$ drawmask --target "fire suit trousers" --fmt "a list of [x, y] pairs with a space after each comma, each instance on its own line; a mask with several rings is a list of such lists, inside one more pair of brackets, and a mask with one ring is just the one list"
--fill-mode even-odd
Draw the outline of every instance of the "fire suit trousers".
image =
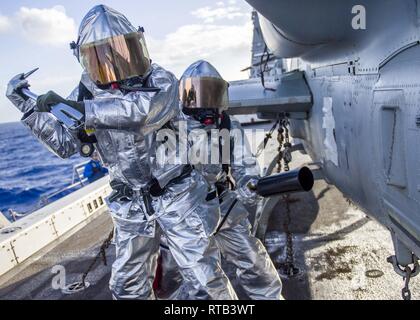
[[[253, 300], [282, 300], [282, 282], [272, 261], [264, 246], [259, 239], [255, 238], [251, 233], [251, 226], [248, 219], [248, 210], [238, 201], [229, 214], [220, 230], [214, 237], [223, 259], [236, 266], [236, 276], [240, 285], [244, 290], [249, 298]], [[191, 299], [194, 293], [191, 290], [191, 285], [184, 281], [177, 270], [177, 266], [175, 260], [167, 246], [164, 238], [161, 247], [161, 284], [158, 291], [159, 298], [168, 299]], [[227, 212], [235, 197], [233, 192], [226, 196], [221, 205], [221, 211], [224, 216]]]
[[[269, 255], [261, 241], [251, 234], [251, 225], [246, 215], [242, 214], [247, 210], [241, 203], [237, 202], [226, 220], [226, 222], [216, 235], [215, 238], [223, 258], [236, 267], [236, 276], [240, 285], [251, 300], [283, 300], [281, 293], [282, 289], [282, 283], [277, 271]], [[226, 212], [231, 203], [232, 199], [228, 200], [221, 204], [221, 212]]]
[[145, 223], [144, 214], [141, 210], [135, 210], [132, 203], [113, 202], [110, 206], [115, 229], [116, 260], [113, 265], [110, 283], [110, 288], [115, 299], [156, 299], [152, 287], [156, 270], [161, 234], [166, 238], [169, 249], [180, 272], [184, 281], [190, 284], [189, 289], [194, 299], [211, 299], [230, 300], [238, 298], [220, 265], [220, 256], [214, 239], [209, 234], [201, 214], [203, 210], [202, 206], [198, 206], [186, 215], [180, 211], [174, 211], [157, 216], [155, 223]]

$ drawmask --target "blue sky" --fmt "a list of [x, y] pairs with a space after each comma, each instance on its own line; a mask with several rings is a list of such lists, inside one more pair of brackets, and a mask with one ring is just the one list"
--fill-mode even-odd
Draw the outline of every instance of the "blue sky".
[[184, 0], [180, 1], [166, 0], [147, 1], [141, 0], [105, 0], [101, 2], [86, 0], [59, 1], [46, 0], [38, 1], [18, 0], [14, 1], [2, 1], [0, 5], [0, 122], [19, 121], [20, 114], [5, 97], [5, 90], [8, 80], [16, 74], [40, 67], [39, 71], [29, 79], [34, 92], [41, 94], [51, 89], [66, 96], [78, 83], [82, 69], [70, 51], [68, 44], [75, 39], [79, 23], [88, 10], [96, 4], [106, 4], [125, 14], [134, 25], [144, 26], [146, 39], [152, 59], [179, 76], [189, 64], [200, 58], [207, 59], [215, 65], [226, 79], [231, 80], [246, 78], [248, 75], [239, 71], [250, 64], [250, 54], [252, 33], [251, 8], [244, 0], [209, 1], [205, 0]]

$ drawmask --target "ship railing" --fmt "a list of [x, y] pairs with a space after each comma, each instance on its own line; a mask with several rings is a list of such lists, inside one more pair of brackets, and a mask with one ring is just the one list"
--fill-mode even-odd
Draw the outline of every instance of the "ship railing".
[[65, 187], [47, 195], [43, 196], [39, 202], [40, 206], [44, 206], [50, 203], [51, 199], [60, 194], [63, 193], [68, 190], [75, 189], [79, 187], [83, 187], [88, 184], [89, 184], [88, 179], [83, 176], [85, 166], [89, 163], [89, 161], [85, 161], [85, 162], [78, 164], [73, 167], [72, 174], [72, 183], [69, 185]]
[[[112, 190], [109, 184], [109, 177], [107, 176], [86, 185], [86, 186], [71, 193], [56, 201], [52, 202], [32, 213], [0, 229], [0, 283], [7, 281], [16, 276], [22, 271], [24, 267], [31, 263], [85, 226], [97, 216], [107, 211], [106, 200]], [[9, 272], [10, 271], [9, 275], [4, 275]]]

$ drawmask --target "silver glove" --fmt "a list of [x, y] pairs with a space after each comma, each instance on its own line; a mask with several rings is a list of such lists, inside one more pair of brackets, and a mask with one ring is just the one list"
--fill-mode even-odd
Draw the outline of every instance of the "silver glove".
[[236, 194], [239, 201], [245, 204], [253, 205], [259, 201], [260, 197], [257, 193], [249, 188], [248, 184], [251, 180], [257, 178], [255, 177], [246, 176], [241, 179], [237, 182]]
[[29, 109], [33, 107], [33, 104], [25, 102], [29, 99], [24, 96], [20, 89], [27, 88], [30, 86], [27, 80], [22, 78], [24, 74], [18, 74], [9, 81], [6, 92], [6, 96], [21, 112], [26, 113]]

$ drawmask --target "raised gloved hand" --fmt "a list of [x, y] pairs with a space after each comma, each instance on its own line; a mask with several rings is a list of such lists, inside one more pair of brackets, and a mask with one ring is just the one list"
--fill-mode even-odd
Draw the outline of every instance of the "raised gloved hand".
[[85, 107], [83, 102], [78, 102], [70, 100], [65, 99], [53, 91], [50, 91], [45, 94], [38, 97], [36, 104], [36, 111], [41, 112], [50, 112], [53, 106], [58, 105], [56, 104], [62, 103], [66, 104], [72, 107], [82, 113], [85, 114]]
[[26, 112], [29, 111], [25, 109], [25, 104], [24, 102], [29, 99], [22, 93], [22, 89], [24, 88], [28, 88], [30, 86], [27, 80], [23, 78], [24, 74], [18, 74], [10, 80], [7, 86], [6, 95], [9, 100], [22, 112]]

